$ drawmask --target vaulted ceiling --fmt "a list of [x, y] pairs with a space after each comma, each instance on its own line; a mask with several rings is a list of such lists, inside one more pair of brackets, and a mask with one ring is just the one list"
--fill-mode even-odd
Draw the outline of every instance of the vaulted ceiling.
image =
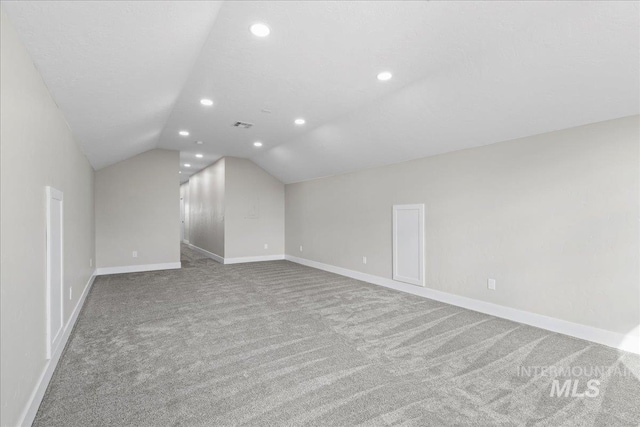
[[[2, 1], [3, 5], [92, 165], [98, 169], [156, 147], [181, 151], [182, 180], [223, 156], [247, 157], [286, 183], [422, 157], [640, 113], [640, 25], [638, 2], [324, 2], [320, 1], [280, 2], [148, 2]], [[248, 28], [259, 21], [272, 30], [267, 37], [255, 37]], [[378, 81], [376, 75], [387, 70], [394, 76], [388, 81]], [[254, 124], [249, 130], [231, 126], [238, 121]], [[200, 104], [202, 98], [213, 100], [212, 107]], [[296, 118], [305, 118], [305, 125], [295, 125]]]

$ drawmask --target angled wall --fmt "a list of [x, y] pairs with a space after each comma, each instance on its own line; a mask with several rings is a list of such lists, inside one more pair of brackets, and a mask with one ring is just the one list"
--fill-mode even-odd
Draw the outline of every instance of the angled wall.
[[64, 275], [63, 318], [66, 334], [73, 327], [71, 319], [79, 311], [83, 293], [88, 287], [95, 266], [94, 239], [94, 171], [75, 140], [67, 124], [5, 14], [1, 10], [0, 63], [0, 200], [1, 269], [0, 274], [1, 380], [0, 426], [14, 426], [31, 422], [39, 402], [38, 393], [43, 393], [56, 362], [46, 358], [46, 291], [45, 186], [51, 186], [63, 192], [64, 202], [64, 237], [63, 260]]

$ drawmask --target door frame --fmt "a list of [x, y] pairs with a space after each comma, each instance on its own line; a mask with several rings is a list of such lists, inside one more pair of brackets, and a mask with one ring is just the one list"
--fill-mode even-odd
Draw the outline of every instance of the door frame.
[[[393, 238], [393, 280], [425, 287], [425, 270], [424, 266], [425, 262], [424, 233], [424, 220], [425, 204], [407, 204], [405, 205], [393, 205], [393, 223], [392, 228]], [[419, 277], [417, 278], [402, 276], [398, 274], [398, 252], [397, 213], [402, 210], [417, 210], [419, 214], [419, 222], [418, 226], [419, 232]]]
[[180, 197], [180, 211], [181, 231], [181, 241], [185, 241], [186, 240], [185, 227], [185, 218], [186, 214], [185, 209], [185, 202], [184, 197]]
[[[64, 209], [63, 192], [47, 185], [46, 190], [46, 307], [47, 315], [46, 319], [47, 327], [47, 358], [50, 359], [62, 341], [64, 326], [64, 256]], [[52, 331], [52, 297], [51, 293], [52, 287], [52, 267], [51, 256], [53, 248], [53, 243], [51, 235], [53, 226], [51, 214], [52, 212], [52, 200], [56, 200], [60, 202], [60, 272], [60, 328], [56, 331]]]

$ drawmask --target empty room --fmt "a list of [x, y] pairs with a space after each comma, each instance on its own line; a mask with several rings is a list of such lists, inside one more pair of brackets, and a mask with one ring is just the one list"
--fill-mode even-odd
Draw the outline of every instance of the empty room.
[[0, 28], [0, 280], [1, 364], [0, 427], [181, 426], [640, 426], [640, 1], [3, 1]]

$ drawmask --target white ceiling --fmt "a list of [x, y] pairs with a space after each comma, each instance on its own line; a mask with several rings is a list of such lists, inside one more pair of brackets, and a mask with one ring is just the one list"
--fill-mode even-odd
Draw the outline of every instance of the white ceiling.
[[156, 147], [162, 130], [200, 52], [202, 45], [214, 23], [221, 2], [139, 2], [30, 1], [10, 2], [2, 1], [2, 6], [24, 42], [52, 95], [64, 114], [74, 134], [94, 168], [99, 169]]
[[[250, 158], [284, 182], [294, 182], [476, 146], [640, 113], [640, 18], [638, 2], [224, 2], [111, 2], [2, 2], [91, 163], [98, 169], [155, 147], [181, 150], [181, 162], [193, 165], [183, 169], [182, 179], [225, 155]], [[271, 35], [258, 39], [247, 30], [256, 21], [270, 26]], [[379, 82], [375, 76], [386, 69], [395, 76], [388, 82]], [[255, 124], [249, 131], [230, 126], [238, 120]], [[203, 107], [198, 100], [205, 97], [215, 100], [213, 107]], [[308, 120], [304, 126], [293, 125], [298, 116]], [[187, 138], [177, 135], [182, 128], [191, 132]], [[261, 149], [252, 146], [257, 139], [265, 144]]]

